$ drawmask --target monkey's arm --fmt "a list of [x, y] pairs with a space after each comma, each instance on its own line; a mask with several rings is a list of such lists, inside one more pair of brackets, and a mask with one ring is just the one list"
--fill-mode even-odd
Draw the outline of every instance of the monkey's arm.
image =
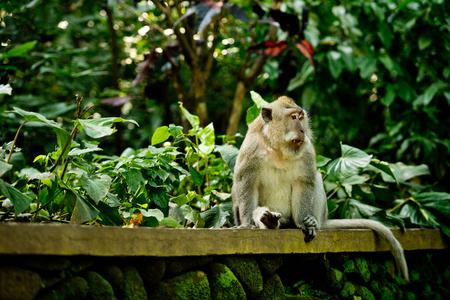
[[254, 146], [244, 145], [241, 148], [236, 164], [234, 175], [234, 181], [232, 189], [233, 210], [235, 219], [235, 226], [246, 228], [255, 226], [254, 222], [252, 221], [253, 213], [258, 206], [258, 196], [259, 198], [257, 176], [255, 176], [259, 171], [259, 162], [256, 156]]

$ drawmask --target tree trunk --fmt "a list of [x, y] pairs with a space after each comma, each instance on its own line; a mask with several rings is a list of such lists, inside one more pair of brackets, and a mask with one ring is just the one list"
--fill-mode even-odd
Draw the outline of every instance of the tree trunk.
[[233, 108], [230, 115], [227, 128], [226, 135], [231, 136], [236, 134], [241, 116], [242, 114], [243, 103], [248, 89], [245, 84], [244, 81], [240, 80], [237, 85], [237, 86], [233, 101]]

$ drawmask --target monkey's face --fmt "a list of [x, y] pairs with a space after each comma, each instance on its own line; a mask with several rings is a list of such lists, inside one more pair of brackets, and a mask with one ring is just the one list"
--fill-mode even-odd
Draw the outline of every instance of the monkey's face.
[[262, 109], [261, 116], [264, 121], [263, 133], [268, 143], [273, 149], [277, 149], [289, 155], [298, 153], [302, 148], [305, 142], [309, 140], [307, 136], [308, 130], [304, 129], [309, 127], [306, 112], [294, 103], [288, 98], [291, 101], [281, 101], [279, 100]]
[[295, 109], [291, 111], [288, 110], [285, 119], [286, 128], [285, 129], [285, 141], [288, 145], [294, 149], [299, 149], [302, 145], [305, 139], [305, 131], [303, 126], [302, 121], [304, 121], [304, 111]]

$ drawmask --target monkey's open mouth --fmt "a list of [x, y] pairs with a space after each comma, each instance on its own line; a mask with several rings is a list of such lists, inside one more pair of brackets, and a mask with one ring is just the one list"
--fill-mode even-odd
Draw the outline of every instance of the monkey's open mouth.
[[299, 139], [293, 139], [291, 142], [296, 145], [299, 146], [303, 143], [303, 141]]

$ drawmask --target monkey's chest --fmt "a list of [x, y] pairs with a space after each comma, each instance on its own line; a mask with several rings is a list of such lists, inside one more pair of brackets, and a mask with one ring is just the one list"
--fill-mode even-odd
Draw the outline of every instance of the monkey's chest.
[[258, 205], [267, 207], [272, 211], [281, 213], [286, 218], [291, 218], [291, 206], [293, 195], [292, 193], [294, 184], [299, 181], [296, 175], [292, 170], [272, 168], [265, 168], [260, 175], [260, 180], [258, 186]]

